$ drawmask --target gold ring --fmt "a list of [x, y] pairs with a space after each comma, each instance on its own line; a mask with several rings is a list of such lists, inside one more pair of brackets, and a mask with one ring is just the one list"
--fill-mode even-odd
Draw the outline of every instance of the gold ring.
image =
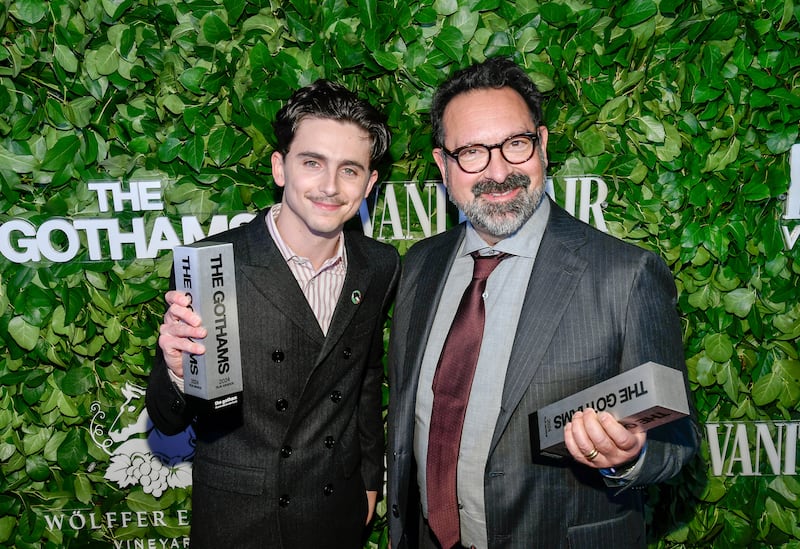
[[589, 453], [584, 455], [585, 457], [588, 461], [592, 461], [596, 458], [599, 453], [597, 449], [598, 448], [593, 448]]

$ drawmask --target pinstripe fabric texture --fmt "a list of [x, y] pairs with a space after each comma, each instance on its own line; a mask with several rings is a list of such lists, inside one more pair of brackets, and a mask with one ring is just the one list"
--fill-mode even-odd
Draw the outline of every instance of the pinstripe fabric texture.
[[[647, 454], [631, 484], [622, 490], [607, 487], [598, 471], [567, 459], [544, 458], [533, 452], [530, 432], [531, 416], [541, 407], [650, 360], [685, 371], [680, 325], [676, 308], [676, 289], [668, 268], [656, 255], [606, 235], [579, 221], [551, 202], [550, 216], [529, 281], [506, 372], [501, 407], [495, 427], [483, 477], [474, 479], [484, 487], [488, 549], [645, 548], [642, 486], [672, 478], [697, 451], [699, 436], [695, 422], [690, 417], [649, 431]], [[390, 378], [388, 507], [391, 540], [395, 549], [420, 547], [420, 525], [413, 442], [413, 429], [418, 375], [432, 320], [453, 258], [465, 232], [463, 226], [417, 243], [406, 255], [393, 320], [389, 362]]]

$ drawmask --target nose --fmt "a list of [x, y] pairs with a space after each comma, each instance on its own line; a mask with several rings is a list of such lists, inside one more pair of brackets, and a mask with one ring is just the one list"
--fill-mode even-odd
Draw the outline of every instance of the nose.
[[506, 161], [501, 153], [499, 148], [491, 149], [489, 150], [490, 156], [489, 162], [483, 173], [486, 178], [499, 182], [505, 181], [506, 177], [512, 172], [512, 165]]
[[327, 173], [324, 174], [319, 183], [319, 191], [327, 196], [335, 196], [338, 192], [338, 186], [337, 173]]

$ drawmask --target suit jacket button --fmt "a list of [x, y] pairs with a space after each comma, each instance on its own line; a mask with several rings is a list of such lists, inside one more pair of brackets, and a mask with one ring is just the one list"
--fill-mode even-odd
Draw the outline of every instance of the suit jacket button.
[[291, 446], [286, 445], [281, 448], [280, 453], [281, 457], [283, 458], [287, 458], [291, 456], [293, 451], [291, 447]]
[[399, 518], [400, 515], [398, 506], [397, 504], [393, 504], [392, 507], [392, 514], [395, 518]]
[[184, 409], [184, 408], [183, 404], [181, 400], [176, 398], [176, 399], [172, 401], [170, 408], [173, 413], [182, 413]]
[[351, 358], [353, 353], [351, 348], [350, 347], [346, 347], [342, 352], [342, 358], [347, 359]]
[[325, 496], [329, 496], [333, 494], [334, 490], [334, 489], [333, 485], [329, 483], [324, 487], [323, 492]]
[[326, 448], [331, 449], [333, 448], [335, 444], [335, 440], [333, 436], [327, 436], [324, 441], [324, 444]]
[[283, 494], [285, 495], [280, 496], [278, 502], [279, 506], [283, 508], [289, 507], [288, 506], [290, 502], [290, 498], [289, 495]]
[[341, 391], [337, 390], [335, 390], [331, 392], [330, 396], [330, 400], [335, 403], [339, 403], [342, 399], [342, 395]]
[[282, 398], [277, 400], [275, 405], [277, 410], [280, 412], [284, 412], [285, 411], [289, 408], [289, 404], [287, 399]]
[[283, 351], [279, 349], [277, 349], [273, 351], [272, 356], [272, 360], [277, 363], [279, 363], [283, 361], [285, 357], [285, 355]]

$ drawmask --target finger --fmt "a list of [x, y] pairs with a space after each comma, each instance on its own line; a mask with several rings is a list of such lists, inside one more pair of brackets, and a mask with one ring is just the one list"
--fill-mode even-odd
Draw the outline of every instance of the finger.
[[[189, 338], [197, 340], [203, 340], [208, 334], [206, 328], [201, 325], [194, 325], [187, 322], [175, 322], [165, 319], [165, 322], [159, 326], [159, 334], [179, 338]], [[198, 319], [191, 318], [187, 319], [193, 323], [193, 322]]]
[[168, 309], [164, 316], [164, 324], [168, 325], [184, 323], [190, 326], [197, 327], [201, 325], [202, 321], [201, 317], [190, 308], [181, 305], [177, 303], [173, 303]]
[[[617, 446], [605, 430], [605, 426], [599, 421], [599, 416], [595, 410], [591, 409], [587, 409], [584, 414], [583, 419], [583, 427], [591, 443], [604, 455], [611, 455], [618, 450]], [[609, 416], [614, 422], [613, 417]]]
[[189, 337], [177, 336], [166, 332], [159, 335], [158, 343], [165, 355], [180, 357], [183, 352], [196, 355], [201, 355], [205, 353], [205, 346]]
[[168, 305], [177, 304], [181, 306], [188, 307], [191, 303], [191, 297], [188, 293], [176, 290], [169, 290], [165, 295], [165, 300]]
[[598, 416], [598, 421], [601, 427], [612, 442], [615, 447], [625, 452], [633, 450], [637, 444], [637, 438], [635, 434], [627, 429], [610, 414], [607, 412], [601, 412]]
[[580, 461], [588, 462], [584, 456], [591, 455], [595, 449], [595, 445], [587, 433], [585, 427], [584, 422], [585, 414], [579, 411], [573, 414], [572, 418], [565, 428], [565, 443], [573, 456]]

